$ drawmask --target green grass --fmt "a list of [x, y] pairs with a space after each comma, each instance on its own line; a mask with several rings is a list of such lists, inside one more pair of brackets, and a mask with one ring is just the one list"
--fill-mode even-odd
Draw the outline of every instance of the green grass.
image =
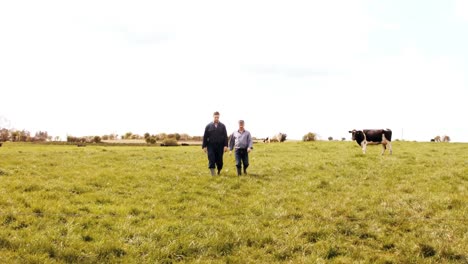
[[468, 263], [468, 144], [393, 142], [394, 154], [380, 156], [381, 146], [369, 146], [366, 156], [353, 142], [288, 142], [272, 144], [257, 144], [250, 156], [251, 165], [248, 176], [236, 177], [233, 156], [225, 155], [225, 167], [220, 177], [210, 177], [206, 157], [200, 147], [89, 146], [85, 147], [5, 143], [0, 149], [0, 263], [163, 263], [186, 262], [213, 263], [273, 263], [277, 262], [316, 263]]

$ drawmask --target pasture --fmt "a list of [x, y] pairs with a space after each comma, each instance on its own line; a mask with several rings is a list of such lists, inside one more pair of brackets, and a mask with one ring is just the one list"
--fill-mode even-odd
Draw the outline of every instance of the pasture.
[[468, 144], [446, 143], [393, 142], [394, 155], [380, 155], [381, 146], [369, 146], [365, 156], [354, 142], [328, 142], [290, 142], [270, 144], [255, 143], [248, 176], [236, 177], [233, 155], [225, 155], [225, 166], [221, 176], [211, 177], [207, 168], [207, 159], [200, 147], [92, 146], [85, 147], [6, 143], [0, 148], [0, 263], [174, 263], [178, 262], [221, 263], [468, 263]]

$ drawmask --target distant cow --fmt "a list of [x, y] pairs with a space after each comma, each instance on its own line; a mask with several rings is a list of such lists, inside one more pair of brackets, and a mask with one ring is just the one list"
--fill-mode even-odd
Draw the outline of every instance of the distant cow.
[[388, 144], [389, 151], [392, 155], [392, 148], [391, 143], [392, 131], [389, 129], [383, 130], [385, 129], [366, 129], [364, 130], [353, 130], [348, 132], [352, 134], [352, 140], [357, 142], [362, 148], [363, 153], [365, 154], [367, 144], [382, 144], [383, 148], [382, 153], [383, 156]]
[[434, 142], [441, 142], [441, 137], [440, 136], [436, 136], [434, 139]]
[[264, 142], [269, 142], [267, 143], [276, 142], [284, 142], [286, 140], [287, 134], [281, 133], [279, 133], [277, 134], [265, 139]]
[[444, 142], [450, 142], [450, 137], [446, 135], [445, 135], [442, 140]]

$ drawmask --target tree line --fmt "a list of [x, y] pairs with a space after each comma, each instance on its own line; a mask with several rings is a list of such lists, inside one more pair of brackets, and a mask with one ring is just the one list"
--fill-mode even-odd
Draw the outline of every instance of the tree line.
[[101, 143], [102, 141], [117, 140], [144, 140], [148, 144], [152, 144], [161, 143], [165, 145], [177, 145], [177, 141], [201, 141], [203, 137], [199, 136], [191, 136], [185, 133], [180, 134], [178, 133], [173, 133], [165, 134], [167, 133], [151, 134], [148, 132], [143, 135], [135, 134], [131, 132], [128, 132], [122, 135], [112, 134], [97, 136], [89, 136], [81, 137], [67, 136], [67, 142], [74, 143]]
[[[110, 140], [144, 140], [148, 144], [155, 144], [160, 142], [167, 145], [175, 144], [179, 141], [202, 141], [202, 136], [191, 136], [185, 133], [165, 133], [151, 134], [147, 132], [143, 135], [136, 134], [131, 132], [128, 132], [120, 136], [113, 133], [100, 136], [96, 135], [79, 137], [67, 135], [66, 141], [70, 143], [99, 143]], [[33, 134], [26, 130], [18, 130], [14, 129], [0, 128], [0, 142], [5, 142], [9, 141], [14, 142], [36, 142], [57, 141], [61, 141], [59, 136], [54, 137], [49, 135], [47, 131], [39, 131]]]
[[[32, 135], [29, 131], [25, 130], [18, 130], [2, 128], [0, 130], [0, 141], [3, 142], [9, 141], [14, 142], [40, 142], [51, 141], [55, 138], [49, 135], [47, 131], [39, 131]], [[56, 139], [58, 139], [57, 136]]]

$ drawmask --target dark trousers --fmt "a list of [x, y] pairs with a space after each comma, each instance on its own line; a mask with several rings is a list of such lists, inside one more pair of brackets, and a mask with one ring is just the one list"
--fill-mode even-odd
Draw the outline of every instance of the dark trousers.
[[209, 164], [209, 168], [213, 170], [215, 167], [219, 170], [218, 171], [222, 170], [223, 166], [224, 145], [220, 144], [221, 145], [215, 144], [217, 145], [208, 145], [207, 148]]
[[240, 169], [243, 162], [244, 171], [249, 165], [248, 154], [247, 149], [242, 149], [240, 148], [235, 150], [235, 153], [236, 167]]

